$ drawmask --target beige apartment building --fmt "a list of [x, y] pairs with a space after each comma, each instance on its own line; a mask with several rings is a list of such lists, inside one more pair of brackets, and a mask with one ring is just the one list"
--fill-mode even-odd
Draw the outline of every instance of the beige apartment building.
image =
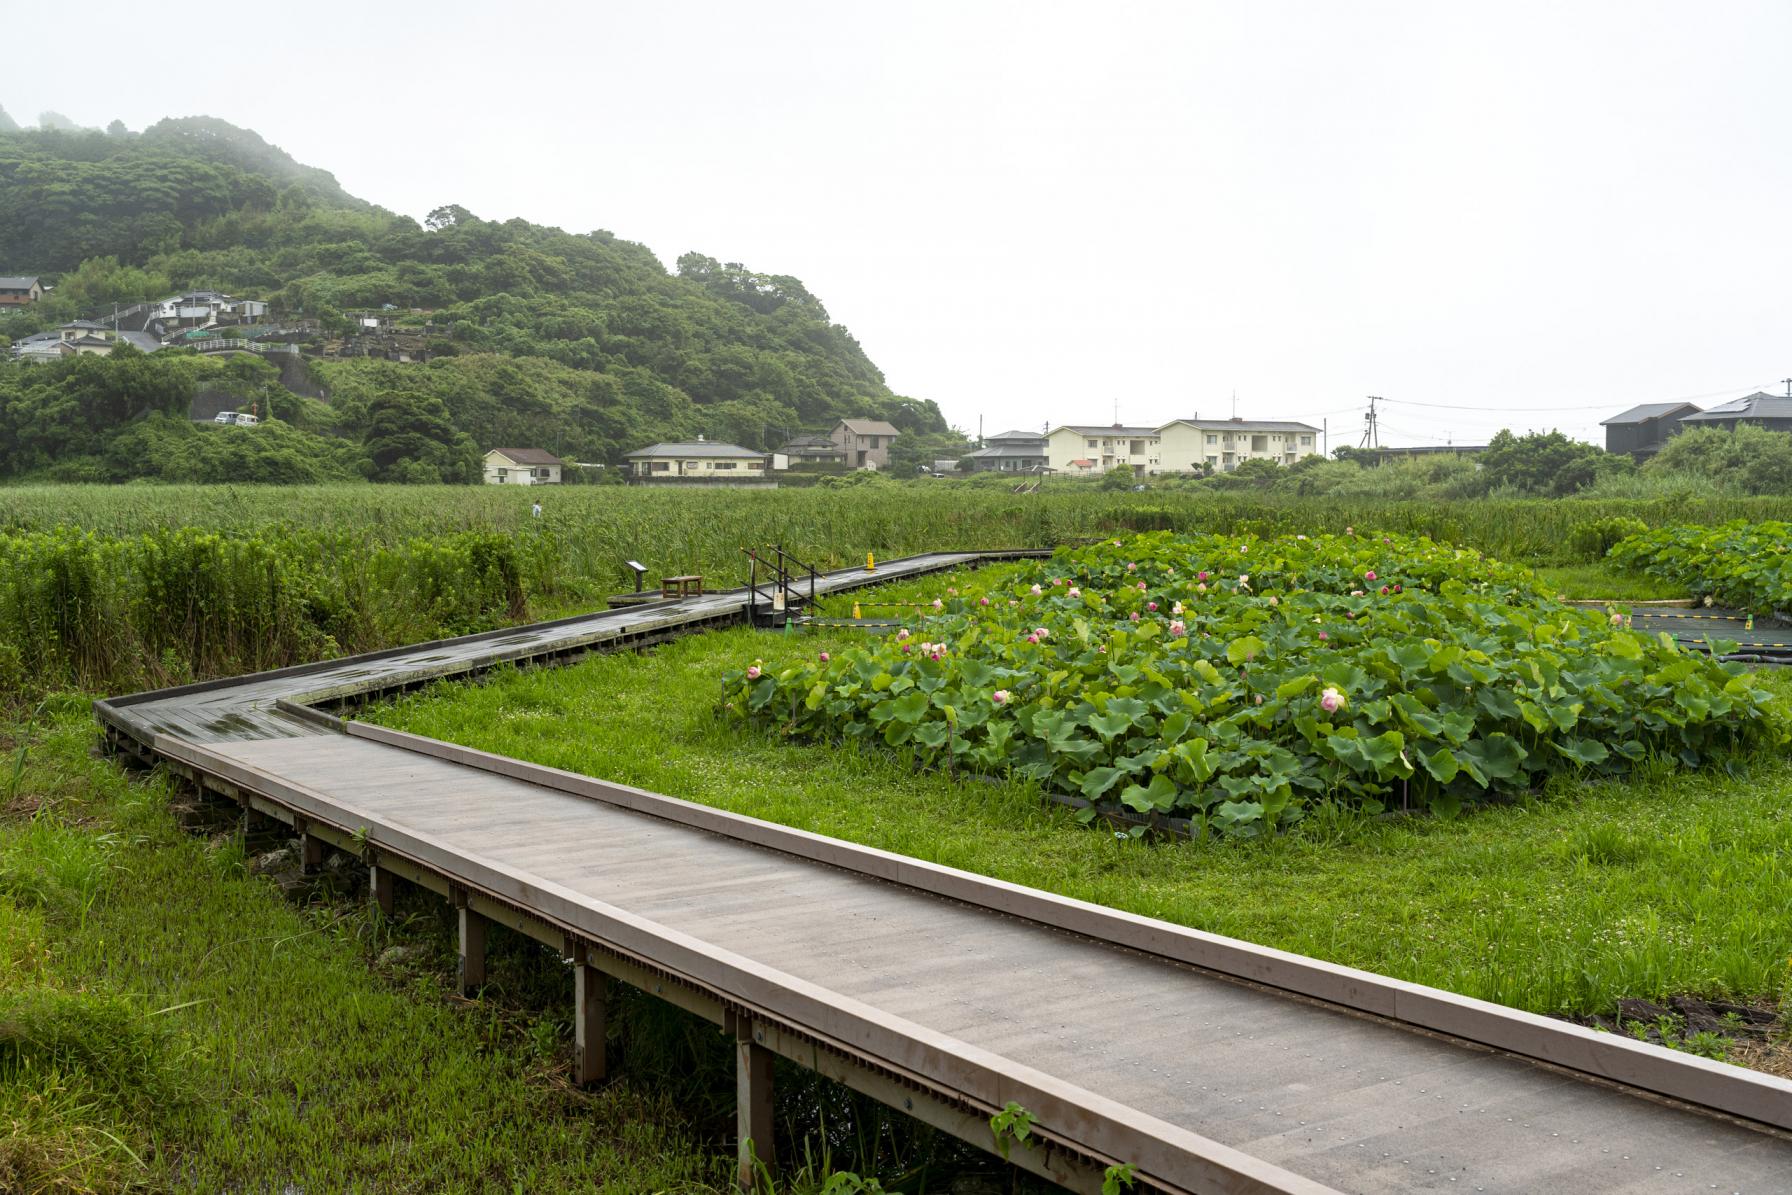
[[1159, 437], [1156, 429], [1115, 424], [1109, 426], [1065, 425], [1054, 428], [1045, 437], [1050, 469], [1067, 476], [1098, 476], [1120, 466], [1128, 467], [1139, 477], [1159, 470]]
[[1122, 465], [1138, 476], [1192, 473], [1206, 469], [1227, 473], [1249, 459], [1264, 459], [1286, 466], [1319, 452], [1319, 429], [1301, 422], [1234, 419], [1208, 420], [1189, 418], [1157, 427], [1061, 425], [1046, 435], [1050, 469], [1063, 476], [1101, 476]]
[[1262, 459], [1286, 466], [1319, 452], [1317, 428], [1294, 421], [1216, 420], [1175, 420], [1160, 429], [1159, 471], [1169, 473], [1191, 473], [1204, 468], [1217, 472], [1229, 472], [1247, 460]]

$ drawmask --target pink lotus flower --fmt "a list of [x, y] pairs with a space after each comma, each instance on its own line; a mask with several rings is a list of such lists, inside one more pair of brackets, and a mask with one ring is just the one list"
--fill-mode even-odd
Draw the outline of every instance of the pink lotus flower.
[[1147, 588], [1147, 583], [1141, 580], [1137, 585], [1137, 589], [1144, 592]]
[[1320, 707], [1328, 713], [1334, 713], [1346, 704], [1346, 700], [1343, 694], [1334, 687], [1328, 687], [1323, 690], [1320, 700]]
[[958, 591], [956, 587], [948, 587], [947, 593], [954, 596], [957, 595]]
[[1254, 704], [1261, 706], [1264, 700], [1263, 695], [1259, 694], [1254, 697]]
[[1205, 583], [1198, 583], [1196, 588], [1198, 593], [1203, 593], [1207, 592], [1207, 587]]
[[1307, 535], [1301, 534], [1296, 536], [1298, 541], [1304, 541], [1308, 539]]
[[762, 670], [759, 665], [755, 664], [748, 667], [746, 671], [746, 675], [749, 680], [757, 680], [762, 674]]
[[1133, 622], [1137, 622], [1140, 620], [1140, 616], [1139, 612], [1135, 611], [1130, 614], [1129, 619]]
[[1322, 630], [1318, 632], [1317, 638], [1321, 641], [1327, 641], [1329, 638], [1328, 632]]
[[1620, 626], [1623, 622], [1623, 616], [1617, 612], [1613, 612], [1610, 616], [1610, 623], [1614, 626]]
[[1197, 580], [1203, 582], [1209, 578], [1210, 574], [1206, 571], [1199, 571], [1197, 574]]
[[823, 652], [819, 653], [819, 662], [826, 663], [830, 661], [830, 654], [824, 650]]
[[986, 607], [990, 605], [990, 600], [986, 597], [979, 598], [979, 606]]
[[896, 638], [899, 640], [903, 640], [909, 638], [909, 632], [905, 627], [898, 630]]
[[1172, 636], [1182, 636], [1186, 634], [1186, 627], [1184, 623], [1178, 620], [1171, 623], [1169, 627], [1169, 631]]
[[1147, 609], [1151, 612], [1156, 612], [1158, 609], [1158, 603], [1154, 601], [1147, 603]]
[[937, 651], [932, 654], [931, 659], [937, 662], [941, 660], [943, 656], [943, 653]]
[[1391, 592], [1388, 586], [1382, 586], [1379, 591], [1379, 595], [1386, 596]]
[[1081, 592], [1079, 588], [1071, 587], [1068, 591], [1068, 596], [1071, 598], [1081, 598]]
[[900, 648], [901, 652], [906, 653], [910, 652], [911, 649], [911, 645], [907, 643], [901, 643]]
[[933, 609], [938, 610], [943, 608], [942, 600], [935, 598], [931, 604]]
[[1035, 584], [1031, 586], [1030, 592], [1036, 596], [1042, 595], [1043, 591], [1040, 585]]
[[1403, 592], [1403, 587], [1399, 584], [1395, 584], [1392, 588], [1394, 593], [1399, 593]]
[[1365, 591], [1359, 589], [1350, 590], [1350, 596], [1357, 597], [1365, 596]]
[[1243, 588], [1249, 588], [1250, 579], [1248, 574], [1246, 575], [1240, 575], [1238, 579], [1239, 586]]
[[1279, 599], [1277, 596], [1272, 594], [1267, 599], [1269, 605], [1273, 607], [1279, 606]]
[[1135, 572], [1137, 567], [1135, 563], [1129, 562], [1126, 567], [1128, 572]]
[[1009, 691], [998, 689], [992, 693], [992, 700], [994, 704], [999, 705], [1006, 704], [1009, 699], [1010, 695]]
[[1367, 581], [1372, 582], [1377, 579], [1377, 573], [1373, 570], [1367, 570], [1364, 575], [1364, 579]]
[[1018, 600], [1010, 599], [1009, 603], [1008, 603], [1010, 607], [1017, 607], [1019, 604]]
[[1354, 526], [1347, 526], [1344, 533], [1347, 535], [1355, 535]]
[[1249, 544], [1240, 544], [1239, 550], [1241, 554], [1248, 553], [1249, 549]]
[[1036, 627], [1034, 633], [1037, 637], [1042, 640], [1048, 637], [1049, 633], [1047, 628], [1043, 627]]

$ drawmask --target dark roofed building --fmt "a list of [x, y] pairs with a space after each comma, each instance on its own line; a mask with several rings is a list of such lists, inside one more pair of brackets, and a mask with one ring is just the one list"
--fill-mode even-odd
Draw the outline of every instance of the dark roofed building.
[[1036, 472], [1048, 468], [1049, 451], [1044, 434], [1012, 430], [986, 439], [985, 446], [969, 454], [973, 471]]
[[37, 301], [43, 297], [44, 291], [39, 278], [35, 276], [0, 276], [0, 306], [24, 306]]
[[791, 466], [838, 465], [846, 461], [846, 450], [827, 435], [814, 434], [794, 437], [776, 450], [778, 454], [785, 456]]
[[1639, 460], [1657, 453], [1668, 438], [1680, 431], [1683, 420], [1698, 416], [1700, 409], [1692, 404], [1681, 402], [1665, 402], [1638, 405], [1601, 422], [1606, 429], [1607, 450], [1614, 453], [1628, 453]]
[[1792, 432], [1792, 395], [1771, 395], [1760, 390], [1751, 395], [1719, 405], [1705, 411], [1685, 416], [1680, 422], [1686, 427], [1707, 427], [1711, 426], [1733, 429], [1739, 424], [1748, 423], [1771, 430]]

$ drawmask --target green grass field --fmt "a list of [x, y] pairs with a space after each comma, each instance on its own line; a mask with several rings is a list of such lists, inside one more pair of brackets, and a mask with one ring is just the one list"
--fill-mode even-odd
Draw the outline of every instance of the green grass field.
[[[145, 1190], [466, 1191], [510, 1190], [707, 1191], [724, 1187], [728, 1160], [693, 1139], [664, 1095], [628, 1081], [589, 1095], [568, 1086], [562, 1043], [568, 1003], [537, 998], [543, 969], [525, 960], [493, 973], [505, 999], [471, 1004], [448, 996], [450, 937], [432, 901], [401, 906], [397, 925], [326, 883], [282, 892], [256, 874], [231, 823], [176, 820], [177, 794], [164, 779], [136, 780], [88, 754], [95, 735], [83, 702], [66, 701], [29, 728], [8, 727], [0, 815], [0, 1189], [8, 1192]], [[15, 784], [10, 766], [20, 745], [28, 752]]]
[[759, 656], [774, 670], [791, 657], [849, 647], [852, 632], [795, 636], [740, 630], [683, 640], [642, 656], [599, 657], [563, 670], [501, 674], [486, 683], [440, 685], [363, 716], [415, 732], [630, 784], [1032, 886], [1540, 1012], [1576, 1014], [1608, 1013], [1618, 998], [1688, 994], [1775, 999], [1792, 988], [1792, 909], [1783, 898], [1792, 877], [1792, 764], [1763, 760], [1738, 777], [1659, 770], [1635, 784], [1563, 784], [1536, 799], [1447, 819], [1367, 819], [1322, 809], [1297, 833], [1257, 843], [1137, 842], [1087, 828], [1025, 786], [966, 781], [913, 770], [904, 756], [790, 742], [726, 725], [714, 715], [718, 674]]

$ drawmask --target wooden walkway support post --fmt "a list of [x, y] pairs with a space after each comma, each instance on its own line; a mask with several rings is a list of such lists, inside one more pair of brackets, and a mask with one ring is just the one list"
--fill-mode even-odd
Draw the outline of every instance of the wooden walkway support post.
[[394, 911], [395, 889], [398, 877], [388, 869], [381, 867], [376, 863], [369, 866], [369, 881], [370, 897], [384, 916], [391, 917]]
[[471, 995], [486, 983], [486, 961], [487, 919], [471, 908], [464, 889], [457, 887], [453, 891], [453, 902], [457, 911], [459, 951], [459, 990], [463, 996]]
[[314, 874], [321, 866], [325, 857], [326, 845], [323, 840], [311, 833], [304, 818], [297, 816], [294, 820], [294, 828], [298, 834], [298, 843], [301, 874], [308, 875]]
[[743, 1192], [755, 1191], [756, 1169], [761, 1167], [770, 1174], [774, 1167], [772, 1052], [753, 1038], [762, 1031], [750, 1019], [740, 1018], [737, 1022], [737, 1099], [738, 1187]]
[[606, 1078], [606, 1050], [608, 977], [590, 963], [586, 944], [577, 941], [571, 952], [574, 963], [575, 1001], [574, 1027], [575, 1031], [574, 1082], [580, 1086], [592, 1086]]

